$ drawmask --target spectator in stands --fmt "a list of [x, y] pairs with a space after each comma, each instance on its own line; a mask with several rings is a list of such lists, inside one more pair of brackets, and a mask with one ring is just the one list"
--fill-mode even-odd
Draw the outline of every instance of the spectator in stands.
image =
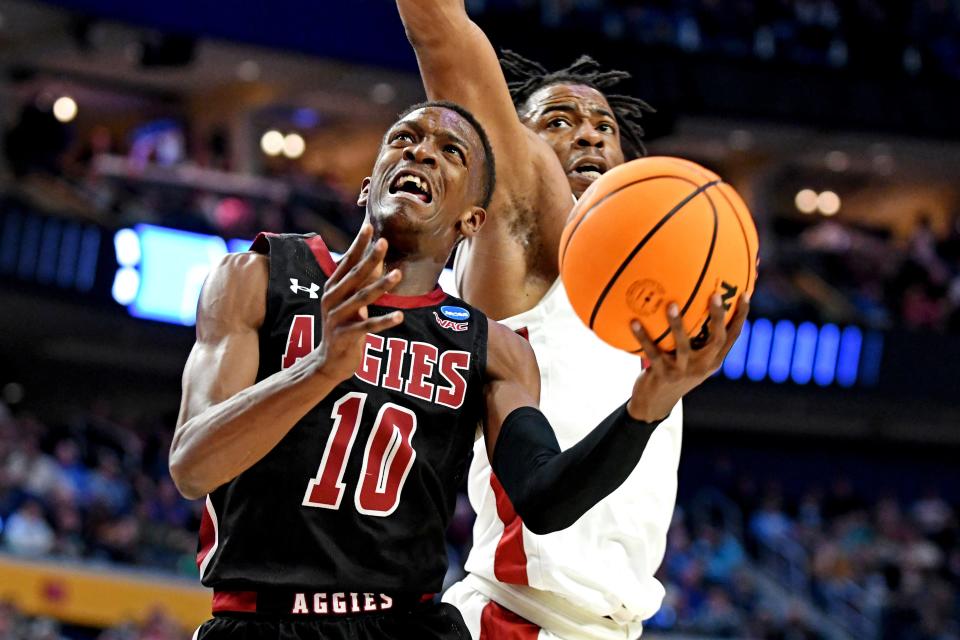
[[90, 478], [90, 492], [92, 501], [106, 508], [107, 512], [112, 515], [124, 513], [130, 509], [132, 496], [130, 487], [121, 474], [119, 461], [115, 453], [107, 449], [101, 449], [98, 456], [98, 465]]
[[171, 479], [165, 476], [159, 480], [156, 495], [147, 506], [147, 514], [151, 522], [169, 527], [184, 529], [191, 523], [192, 513], [188, 505], [181, 497]]
[[733, 534], [711, 525], [704, 527], [693, 546], [695, 555], [703, 561], [705, 578], [712, 583], [729, 585], [733, 579], [734, 573], [744, 562], [745, 554], [742, 546]]
[[911, 514], [923, 534], [935, 538], [940, 536], [951, 526], [956, 527], [955, 514], [952, 508], [941, 496], [937, 488], [933, 487], [928, 487], [921, 498], [912, 505]]
[[59, 623], [51, 618], [44, 617], [35, 619], [28, 624], [24, 640], [66, 640], [61, 634], [61, 628]]
[[23, 418], [19, 427], [26, 430], [27, 435], [20, 439], [19, 445], [8, 455], [6, 463], [6, 472], [10, 480], [29, 494], [35, 497], [45, 496], [52, 492], [60, 481], [60, 474], [56, 463], [52, 457], [41, 451], [37, 433], [42, 428], [31, 418]]
[[711, 587], [703, 607], [692, 620], [692, 625], [699, 632], [722, 638], [735, 638], [741, 635], [744, 624], [744, 619], [742, 613], [736, 609], [728, 592], [718, 587]]
[[761, 508], [753, 514], [750, 520], [749, 529], [754, 536], [763, 542], [772, 543], [787, 536], [791, 531], [792, 527], [791, 523], [782, 509], [782, 499], [776, 491], [769, 491], [765, 497]]
[[90, 495], [90, 472], [80, 460], [80, 450], [75, 440], [71, 439], [64, 439], [57, 444], [54, 450], [54, 454], [59, 470], [60, 480], [69, 492], [75, 504], [83, 507], [89, 503]]
[[4, 533], [5, 545], [12, 554], [29, 557], [42, 557], [50, 554], [54, 547], [55, 541], [54, 532], [44, 517], [42, 508], [39, 503], [33, 500], [27, 500], [18, 510], [9, 517]]

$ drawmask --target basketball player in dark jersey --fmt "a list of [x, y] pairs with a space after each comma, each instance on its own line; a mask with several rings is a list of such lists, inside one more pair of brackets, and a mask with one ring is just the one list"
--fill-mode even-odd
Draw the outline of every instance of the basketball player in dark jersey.
[[[455, 245], [481, 228], [494, 184], [494, 159], [484, 132], [470, 113], [450, 103], [430, 103], [407, 112], [386, 134], [371, 177], [364, 182], [359, 202], [369, 219], [340, 263], [336, 265], [318, 235], [260, 235], [251, 252], [229, 256], [208, 276], [198, 308], [197, 340], [184, 372], [183, 402], [170, 456], [171, 474], [185, 497], [207, 497], [198, 558], [203, 583], [214, 589], [214, 617], [196, 632], [201, 640], [264, 638], [332, 639], [391, 638], [467, 638], [467, 632], [455, 607], [431, 602], [445, 573], [444, 535], [479, 423], [483, 424], [488, 453], [511, 500], [529, 525], [544, 534], [567, 526], [620, 484], [638, 460], [657, 423], [634, 419], [675, 404], [677, 387], [663, 386], [659, 394], [631, 397], [576, 446], [562, 453], [548, 423], [536, 408], [540, 371], [526, 341], [437, 287], [437, 279]], [[716, 359], [726, 350], [721, 313], [714, 313], [715, 337], [705, 350]]]

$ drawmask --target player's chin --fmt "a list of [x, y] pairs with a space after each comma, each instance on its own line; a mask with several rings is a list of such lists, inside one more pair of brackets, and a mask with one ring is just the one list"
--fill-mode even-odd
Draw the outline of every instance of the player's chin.
[[420, 198], [414, 195], [403, 192], [389, 194], [383, 199], [384, 211], [388, 215], [399, 215], [406, 218], [413, 219], [423, 219], [432, 217], [435, 213], [439, 204], [436, 198], [428, 201], [424, 201]]
[[385, 230], [390, 230], [390, 234], [418, 232], [424, 229], [436, 215], [435, 203], [424, 203], [402, 198], [385, 198], [381, 203], [381, 207], [377, 214], [381, 227]]
[[599, 175], [592, 177], [573, 171], [567, 175], [570, 186], [574, 196], [580, 198], [585, 191], [599, 178]]

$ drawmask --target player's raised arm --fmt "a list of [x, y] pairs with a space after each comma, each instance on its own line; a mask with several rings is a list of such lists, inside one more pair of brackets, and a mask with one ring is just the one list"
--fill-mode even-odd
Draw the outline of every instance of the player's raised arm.
[[[531, 155], [530, 132], [520, 121], [510, 95], [496, 52], [485, 34], [468, 16], [462, 0], [397, 0], [397, 5], [409, 39], [416, 53], [425, 89], [429, 100], [447, 100], [459, 103], [475, 114], [487, 130], [498, 159], [510, 158], [510, 167], [525, 168]], [[498, 175], [498, 181], [511, 180], [510, 171]]]
[[725, 328], [722, 303], [717, 295], [711, 302], [711, 337], [701, 350], [693, 351], [677, 314], [667, 314], [677, 342], [676, 354], [662, 354], [636, 322], [634, 331], [651, 360], [651, 370], [637, 378], [631, 398], [612, 413], [574, 446], [562, 452], [549, 422], [536, 407], [539, 390], [539, 374], [532, 350], [524, 340], [501, 325], [491, 322], [488, 343], [486, 441], [491, 466], [524, 524], [535, 534], [544, 534], [566, 528], [622, 484], [636, 467], [654, 430], [684, 395], [707, 379], [721, 364], [740, 332], [749, 307], [748, 301], [742, 301], [729, 330]]
[[396, 270], [379, 276], [387, 244], [382, 239], [365, 255], [373, 230], [366, 225], [327, 283], [321, 300], [323, 336], [319, 347], [293, 365], [256, 383], [259, 360], [259, 327], [264, 323], [268, 277], [268, 256], [251, 253], [229, 255], [211, 273], [204, 286], [197, 313], [197, 341], [185, 366], [181, 409], [170, 452], [170, 473], [180, 492], [189, 499], [201, 497], [245, 471], [273, 449], [291, 428], [339, 383], [353, 374], [359, 363], [366, 334], [391, 328], [403, 321], [401, 312], [368, 319], [365, 307], [398, 283], [401, 275]]

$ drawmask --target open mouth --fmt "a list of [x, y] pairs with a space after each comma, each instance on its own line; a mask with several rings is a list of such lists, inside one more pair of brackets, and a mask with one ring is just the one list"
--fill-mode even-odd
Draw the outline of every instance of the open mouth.
[[409, 172], [400, 172], [395, 178], [389, 188], [389, 193], [393, 194], [400, 193], [408, 193], [418, 198], [425, 203], [430, 203], [432, 200], [432, 195], [431, 188], [427, 180]]
[[572, 171], [591, 180], [597, 180], [606, 170], [606, 166], [603, 162], [593, 159], [586, 159], [576, 162]]

